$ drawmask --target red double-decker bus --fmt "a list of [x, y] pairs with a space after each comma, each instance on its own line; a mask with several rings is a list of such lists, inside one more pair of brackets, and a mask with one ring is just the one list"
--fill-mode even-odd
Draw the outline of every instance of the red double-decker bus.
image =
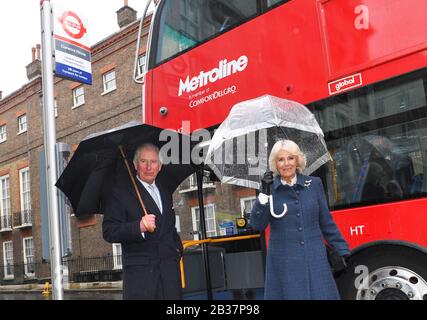
[[348, 299], [427, 299], [427, 183], [423, 180], [427, 167], [427, 2], [423, 0], [201, 0], [162, 0], [157, 5], [153, 16], [144, 86], [144, 122], [161, 127], [181, 130], [183, 121], [189, 121], [192, 131], [202, 128], [213, 128], [222, 122], [234, 104], [266, 94], [297, 101], [306, 105], [315, 115], [324, 133], [333, 162], [316, 172], [323, 180], [335, 221], [352, 248], [348, 271], [338, 279], [342, 297]]

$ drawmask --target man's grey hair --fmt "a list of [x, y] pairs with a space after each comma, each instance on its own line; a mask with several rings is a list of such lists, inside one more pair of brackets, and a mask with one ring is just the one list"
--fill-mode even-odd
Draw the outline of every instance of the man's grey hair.
[[272, 172], [276, 175], [278, 174], [276, 163], [278, 153], [283, 150], [288, 152], [293, 155], [297, 157], [297, 172], [302, 173], [306, 166], [306, 156], [302, 152], [299, 147], [294, 141], [290, 140], [278, 140], [274, 145], [271, 151], [269, 158], [269, 167]]
[[152, 150], [156, 151], [159, 157], [160, 164], [161, 163], [163, 163], [161, 155], [159, 148], [155, 145], [151, 143], [143, 143], [137, 147], [136, 151], [135, 151], [133, 160], [134, 164], [137, 164], [140, 152], [145, 149]]

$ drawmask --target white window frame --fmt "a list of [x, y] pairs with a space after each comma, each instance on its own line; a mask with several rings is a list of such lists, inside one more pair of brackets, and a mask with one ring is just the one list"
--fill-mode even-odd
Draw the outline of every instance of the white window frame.
[[19, 115], [17, 119], [18, 125], [18, 135], [23, 133], [27, 131], [27, 114], [22, 114], [20, 117]]
[[[35, 257], [34, 242], [33, 237], [26, 237], [24, 238], [23, 239], [23, 249], [24, 269], [25, 275], [28, 277], [34, 277], [35, 275]], [[31, 269], [30, 267], [32, 263], [33, 267]]]
[[[117, 70], [113, 69], [107, 72], [102, 75], [103, 81], [103, 90], [104, 90], [102, 94], [106, 94], [113, 91], [117, 89], [116, 75], [116, 71]], [[111, 76], [112, 75], [111, 79], [107, 77]]]
[[142, 54], [138, 56], [137, 63], [137, 79], [141, 78], [143, 75], [144, 67], [146, 63], [146, 54]]
[[30, 176], [29, 167], [26, 167], [20, 170], [19, 169], [20, 191], [21, 216], [21, 224], [32, 224], [31, 213], [31, 197]]
[[176, 219], [175, 226], [175, 227], [178, 233], [182, 232], [181, 231], [180, 217], [179, 215], [175, 215], [175, 221]]
[[77, 87], [72, 90], [73, 100], [73, 105], [72, 109], [79, 107], [85, 104], [85, 93], [84, 86], [82, 85]]
[[9, 175], [5, 175], [0, 177], [0, 208], [1, 226], [1, 230], [7, 230], [12, 228], [11, 219], [11, 214], [10, 191], [10, 184]]
[[[189, 180], [189, 187], [192, 188], [197, 188], [197, 176], [195, 172], [194, 174], [190, 175]], [[209, 182], [208, 177], [203, 176], [202, 182], [202, 186], [208, 185], [214, 183]]]
[[[11, 241], [6, 241], [4, 242], [3, 243], [3, 255], [4, 275], [4, 279], [12, 279], [14, 278], [14, 274], [13, 249], [13, 242]], [[11, 269], [8, 268], [8, 262], [11, 266]], [[7, 248], [6, 247], [10, 245], [10, 246], [11, 247]]]
[[[216, 224], [215, 209], [215, 204], [211, 203], [213, 204], [208, 204], [204, 205], [205, 213], [206, 232], [206, 236], [209, 237], [217, 236]], [[193, 207], [191, 208], [192, 214], [193, 234], [194, 240], [199, 240], [199, 214], [196, 214], [200, 211], [198, 205], [197, 207]], [[211, 208], [212, 210], [212, 216], [209, 216], [208, 212]]]
[[58, 115], [58, 107], [57, 100], [58, 99], [54, 98], [54, 113], [55, 119]]
[[254, 201], [255, 203], [256, 197], [257, 196], [252, 196], [248, 197], [240, 198], [240, 203], [241, 211], [242, 215], [244, 213], [245, 203], [246, 201], [250, 201], [252, 202], [250, 210], [245, 210], [248, 212], [250, 212], [252, 208]]
[[6, 124], [2, 124], [4, 125], [0, 125], [0, 143], [2, 143], [6, 141], [7, 139], [7, 129]]
[[122, 263], [122, 248], [121, 243], [112, 243], [113, 261], [113, 269], [116, 270], [121, 270], [123, 266]]
[[189, 180], [189, 184], [190, 188], [197, 187], [197, 178], [195, 173], [191, 175], [190, 174]]

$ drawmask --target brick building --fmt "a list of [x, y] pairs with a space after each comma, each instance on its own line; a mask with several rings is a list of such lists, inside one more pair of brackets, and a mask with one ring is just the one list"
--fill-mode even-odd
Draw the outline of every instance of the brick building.
[[[42, 217], [40, 171], [42, 162], [39, 158], [43, 151], [42, 86], [40, 52], [40, 45], [32, 49], [32, 61], [27, 67], [28, 83], [6, 97], [0, 100], [0, 207], [1, 211], [0, 230], [0, 284], [11, 284], [39, 280], [50, 276], [49, 262], [44, 257], [43, 248], [46, 244], [43, 235]], [[126, 5], [117, 11], [118, 22], [120, 30], [92, 46], [92, 66], [93, 84], [90, 86], [55, 77], [54, 88], [56, 115], [56, 129], [57, 141], [69, 146], [72, 154], [81, 140], [89, 134], [113, 128], [133, 120], [142, 120], [141, 86], [132, 81], [135, 49], [139, 24], [136, 11]], [[221, 227], [221, 221], [234, 221], [240, 214], [242, 206], [249, 210], [255, 194], [253, 190], [246, 190], [237, 187], [216, 185], [208, 182], [204, 185], [208, 232], [209, 236], [218, 236], [226, 233]], [[105, 242], [102, 238], [102, 215], [95, 215], [84, 218], [77, 218], [71, 215], [70, 221], [71, 247], [69, 259], [107, 257], [115, 254], [120, 255], [120, 247]], [[183, 240], [197, 238], [198, 205], [193, 176], [181, 186], [174, 196], [179, 231]], [[141, 48], [145, 48], [149, 23], [149, 18], [142, 32], [142, 43]], [[145, 49], [141, 49], [139, 63], [145, 63]], [[120, 267], [120, 262], [114, 259], [114, 267]]]

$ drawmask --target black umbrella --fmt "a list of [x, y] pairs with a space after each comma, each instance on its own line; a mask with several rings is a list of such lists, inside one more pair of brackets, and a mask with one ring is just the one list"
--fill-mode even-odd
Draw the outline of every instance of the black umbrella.
[[[190, 137], [173, 131], [135, 122], [131, 122], [125, 125], [103, 132], [93, 134], [85, 138], [79, 145], [71, 160], [55, 185], [67, 196], [70, 201], [76, 216], [98, 213], [102, 215], [102, 195], [106, 187], [113, 182], [116, 175], [127, 174], [132, 181], [132, 176], [136, 174], [132, 162], [134, 153], [138, 145], [142, 143], [151, 143], [159, 147], [163, 163], [162, 168], [156, 180], [165, 188], [172, 192], [176, 189], [183, 180], [193, 173], [197, 172], [198, 197], [201, 223], [202, 227], [202, 238], [206, 239], [206, 232], [202, 191], [203, 165], [196, 165], [191, 161], [190, 156], [197, 142], [190, 143]], [[202, 253], [205, 263], [207, 278], [208, 297], [212, 297], [209, 274], [208, 255], [206, 247], [202, 245]], [[124, 156], [128, 163], [126, 164], [119, 149], [123, 150]]]
[[129, 167], [132, 176], [136, 173], [132, 162], [136, 147], [142, 143], [151, 143], [159, 147], [164, 164], [157, 178], [160, 184], [173, 192], [183, 180], [196, 171], [196, 167], [190, 163], [190, 156], [181, 152], [187, 148], [181, 148], [186, 143], [190, 144], [190, 137], [177, 132], [135, 122], [131, 122], [126, 125], [103, 132], [90, 135], [82, 141], [62, 174], [57, 181], [56, 185], [68, 198], [73, 208], [74, 213], [78, 216], [97, 213], [102, 215], [102, 205], [101, 201], [104, 188], [108, 186], [116, 175], [129, 174], [119, 150], [120, 145], [123, 149], [125, 157], [129, 163]]

